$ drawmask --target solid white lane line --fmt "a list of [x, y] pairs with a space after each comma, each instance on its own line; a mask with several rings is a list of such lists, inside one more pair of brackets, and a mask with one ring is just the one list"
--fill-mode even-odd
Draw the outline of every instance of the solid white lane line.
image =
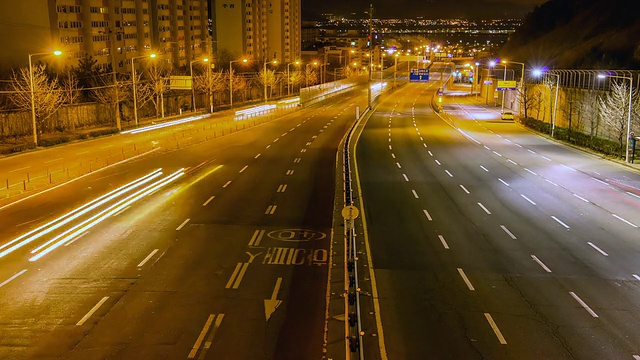
[[1, 283], [0, 284], [0, 288], [1, 288], [26, 272], [27, 272], [27, 269], [23, 269], [6, 280]]
[[573, 292], [570, 292], [570, 295], [594, 318], [598, 318], [598, 315], [581, 299]]
[[571, 228], [566, 224], [560, 220], [556, 217], [555, 216], [551, 216], [551, 218], [560, 224], [568, 230], [569, 229]]
[[500, 178], [498, 178], [499, 181], [505, 185], [509, 187], [510, 185], [506, 182]]
[[401, 164], [398, 162], [396, 162], [396, 164], [398, 168], [402, 168]]
[[593, 248], [604, 256], [608, 257], [609, 256], [608, 253], [607, 253], [591, 242], [587, 242], [587, 244]]
[[545, 179], [545, 181], [557, 187], [559, 186], [559, 185], [548, 179]]
[[453, 177], [453, 175], [447, 170], [445, 170], [445, 174], [446, 172], [448, 176]]
[[208, 205], [215, 197], [216, 196], [211, 196], [210, 198], [205, 201], [202, 205], [203, 207]]
[[403, 174], [403, 176], [406, 182], [407, 181], [408, 183], [409, 180], [406, 174]]
[[488, 313], [484, 313], [485, 317], [487, 320], [499, 341], [501, 345], [506, 345], [507, 341], [506, 340], [497, 326], [497, 325], [490, 314]]
[[482, 203], [478, 202], [477, 204], [488, 214], [490, 215], [491, 213]]
[[423, 212], [429, 221], [432, 221], [433, 220], [431, 216], [427, 210], [425, 209], [424, 208]]
[[536, 154], [536, 152], [532, 150], [528, 149], [527, 150], [527, 151], [533, 154]]
[[188, 218], [182, 222], [176, 229], [176, 231], [178, 231], [182, 229], [190, 220], [190, 218]]
[[239, 172], [240, 173], [244, 172], [248, 167], [248, 165], [244, 166]]
[[262, 155], [260, 153], [258, 154], [253, 158], [256, 159], [258, 158]]
[[232, 182], [231, 180], [227, 181], [223, 186], [223, 188], [225, 188], [229, 186]]
[[633, 277], [640, 281], [640, 276], [635, 274], [632, 274]]
[[63, 160], [63, 158], [59, 158], [55, 159], [43, 162], [46, 164], [52, 163], [58, 161]]
[[499, 153], [495, 151], [493, 151], [494, 154], [500, 157], [501, 157], [503, 156]]
[[441, 164], [437, 159], [435, 161], [438, 165], [442, 165]]
[[457, 270], [465, 283], [469, 289], [469, 290], [474, 291], [475, 291], [475, 289], [468, 278], [464, 272], [462, 268], [457, 268]]
[[433, 157], [433, 155], [431, 151], [428, 151], [429, 155]]
[[524, 170], [532, 174], [532, 175], [536, 175], [537, 176], [538, 174], [531, 170], [527, 168], [524, 168]]
[[470, 194], [470, 192], [462, 185], [460, 185], [460, 186], [466, 194]]
[[154, 249], [151, 253], [140, 262], [137, 266], [139, 268], [143, 267], [147, 261], [148, 262], [159, 250], [160, 249]]
[[536, 203], [530, 199], [526, 196], [522, 194], [519, 195], [522, 197], [530, 203], [535, 206], [536, 206]]
[[609, 185], [608, 183], [596, 178], [592, 177], [593, 180], [598, 182], [607, 186]]
[[553, 161], [551, 159], [545, 156], [542, 156], [540, 157], [547, 161]]
[[438, 237], [440, 240], [444, 248], [448, 250], [449, 248], [449, 247], [447, 243], [442, 235], [438, 235]]
[[502, 231], [505, 231], [512, 239], [516, 240], [517, 238], [506, 226], [502, 225], [499, 226], [504, 230]]
[[518, 164], [514, 161], [510, 159], [508, 159], [507, 162], [509, 162], [517, 166]]
[[97, 310], [110, 298], [107, 296], [105, 296], [79, 321], [76, 324], [76, 326], [80, 326], [83, 325]]
[[419, 198], [419, 197], [416, 191], [414, 190], [412, 190], [412, 192], [414, 196], [416, 199]]
[[552, 272], [537, 256], [533, 255], [531, 255], [531, 258], [543, 268], [546, 272], [550, 273]]
[[632, 223], [625, 219], [615, 214], [612, 214], [612, 216], [625, 223], [635, 228], [638, 228], [638, 226], [633, 223]]
[[587, 203], [589, 203], [589, 200], [586, 199], [576, 194], [573, 194], [574, 197], [576, 197], [581, 200]]
[[266, 231], [264, 230], [255, 230], [253, 235], [248, 245], [250, 246], [254, 246], [254, 247], [259, 245]]
[[640, 198], [640, 196], [631, 192], [626, 192], [627, 194], [637, 198]]
[[489, 172], [489, 170], [483, 166], [481, 164], [480, 166], [484, 171]]
[[215, 315], [214, 314], [210, 314], [198, 337], [197, 338], [195, 343], [187, 358], [190, 359], [195, 358], [196, 355], [213, 321], [215, 317]]

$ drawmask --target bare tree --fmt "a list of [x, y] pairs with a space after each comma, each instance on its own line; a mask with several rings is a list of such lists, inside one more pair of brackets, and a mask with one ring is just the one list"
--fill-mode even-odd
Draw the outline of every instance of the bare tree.
[[35, 113], [36, 129], [33, 130], [37, 135], [36, 144], [40, 137], [41, 133], [38, 129], [44, 120], [53, 115], [64, 102], [64, 98], [63, 91], [60, 91], [60, 86], [57, 77], [51, 78], [47, 75], [46, 67], [43, 65], [36, 65], [30, 74], [29, 68], [22, 68], [17, 72], [13, 72], [12, 81], [13, 92], [10, 96], [11, 101], [21, 110], [28, 111], [32, 111], [32, 103], [31, 80], [33, 83], [33, 110]]
[[232, 96], [237, 93], [242, 93], [243, 102], [245, 99], [245, 92], [248, 86], [248, 82], [246, 78], [240, 75], [236, 75], [235, 71], [231, 70], [231, 72], [227, 72], [225, 77], [227, 77], [225, 81], [228, 86], [230, 83], [229, 79], [231, 76], [233, 92]]
[[600, 99], [597, 93], [593, 91], [587, 91], [577, 100], [579, 112], [581, 114], [581, 118], [585, 121], [588, 127], [589, 131], [589, 135], [592, 141], [598, 135], [598, 131], [600, 124], [600, 117], [598, 111], [598, 104]]
[[208, 94], [209, 98], [210, 111], [213, 112], [214, 110], [214, 97], [215, 93], [224, 89], [225, 87], [225, 77], [222, 72], [214, 72], [209, 68], [207, 72], [201, 76], [195, 78], [195, 82], [196, 90], [203, 92]]
[[600, 99], [599, 106], [599, 111], [602, 118], [612, 131], [620, 146], [620, 156], [622, 156], [626, 139], [626, 135], [628, 115], [629, 88], [626, 83], [611, 82], [611, 89], [604, 98]]
[[61, 86], [63, 91], [64, 101], [67, 104], [74, 104], [81, 94], [82, 89], [79, 84], [79, 81], [75, 73], [69, 69], [65, 74], [65, 76], [62, 81]]
[[92, 97], [98, 102], [102, 104], [108, 105], [113, 107], [113, 115], [116, 120], [116, 124], [120, 130], [120, 103], [127, 100], [129, 92], [125, 87], [123, 82], [118, 81], [114, 84], [109, 81], [113, 79], [113, 74], [103, 74], [103, 76], [95, 76], [93, 80], [94, 86], [91, 90]]
[[155, 64], [147, 70], [146, 75], [147, 81], [142, 83], [138, 91], [138, 96], [142, 101], [140, 107], [150, 100], [154, 105], [156, 117], [159, 117], [161, 113], [164, 114], [163, 109], [164, 106], [163, 101], [163, 95], [167, 89], [166, 79], [170, 76], [170, 70], [166, 70], [159, 67]]
[[266, 69], [266, 73], [263, 68], [255, 75], [254, 79], [255, 83], [259, 84], [263, 91], [266, 86], [269, 92], [269, 97], [273, 96], [273, 88], [277, 83], [277, 77], [274, 70]]
[[318, 73], [314, 69], [307, 67], [305, 69], [305, 78], [306, 83], [308, 86], [312, 86], [318, 83]]

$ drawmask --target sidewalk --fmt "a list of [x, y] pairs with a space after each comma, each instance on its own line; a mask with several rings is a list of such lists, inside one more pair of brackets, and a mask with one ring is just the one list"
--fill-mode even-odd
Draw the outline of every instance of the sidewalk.
[[[487, 109], [496, 111], [496, 120], [500, 120], [501, 104], [494, 105], [491, 98], [486, 105], [487, 99], [475, 94], [472, 96], [470, 87], [463, 84], [453, 84], [452, 88], [445, 87], [443, 95], [443, 105], [448, 103], [453, 105], [453, 100], [461, 102], [464, 98], [465, 103]], [[516, 113], [516, 121], [513, 122], [527, 131], [546, 138], [547, 139], [597, 157], [626, 167], [634, 170], [640, 172], [640, 158], [636, 159], [635, 163], [627, 163], [623, 160], [611, 158], [587, 148], [568, 143], [550, 136], [550, 134], [538, 132], [525, 126], [517, 120], [519, 114]], [[505, 110], [513, 110], [505, 107]], [[443, 108], [442, 112], [447, 113]], [[448, 118], [452, 115], [447, 114]]]

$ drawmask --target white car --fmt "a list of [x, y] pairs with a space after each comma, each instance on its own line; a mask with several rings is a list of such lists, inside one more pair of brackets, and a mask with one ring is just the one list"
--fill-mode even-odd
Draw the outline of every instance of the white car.
[[504, 120], [514, 120], [515, 116], [514, 116], [513, 112], [509, 111], [504, 111], [501, 116], [501, 119]]

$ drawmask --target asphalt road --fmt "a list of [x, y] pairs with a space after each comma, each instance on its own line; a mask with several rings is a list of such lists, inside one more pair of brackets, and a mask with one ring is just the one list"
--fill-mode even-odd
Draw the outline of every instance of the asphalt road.
[[[309, 359], [322, 357], [327, 269], [334, 202], [336, 147], [354, 119], [356, 105], [365, 108], [366, 92], [357, 91], [344, 94], [329, 102], [226, 136], [170, 151], [158, 151], [109, 168], [0, 211], [2, 222], [0, 256], [0, 359]], [[68, 219], [44, 227], [41, 236], [18, 237], [70, 212]], [[76, 213], [72, 212], [82, 205], [135, 181], [114, 195]], [[167, 181], [142, 191], [160, 178]]]
[[[640, 241], [640, 176], [637, 171], [558, 144], [524, 129], [516, 124], [499, 120], [499, 112], [477, 105], [472, 97], [444, 98], [445, 118], [438, 117], [429, 106], [437, 84], [411, 84], [383, 101], [368, 121], [357, 145], [357, 161], [378, 297], [367, 302], [378, 302], [384, 335], [384, 350], [390, 359], [640, 359]], [[376, 337], [366, 339], [368, 347], [377, 347]]]

